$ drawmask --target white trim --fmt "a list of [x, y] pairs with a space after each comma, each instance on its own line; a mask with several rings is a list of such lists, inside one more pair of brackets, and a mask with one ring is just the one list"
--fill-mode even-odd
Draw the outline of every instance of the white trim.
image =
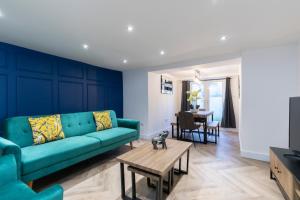
[[266, 161], [268, 162], [269, 160], [269, 155], [267, 154], [259, 153], [255, 152], [241, 151], [240, 155], [243, 157], [257, 160]]

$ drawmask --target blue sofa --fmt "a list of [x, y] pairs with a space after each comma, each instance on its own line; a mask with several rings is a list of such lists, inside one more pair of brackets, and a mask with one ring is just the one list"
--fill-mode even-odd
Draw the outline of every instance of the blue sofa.
[[61, 114], [61, 119], [63, 130], [65, 134], [65, 138], [64, 139], [38, 145], [33, 145], [32, 131], [27, 116], [15, 117], [5, 120], [4, 127], [4, 139], [0, 140], [0, 145], [5, 145], [5, 139], [10, 140], [10, 145], [17, 149], [21, 149], [16, 154], [16, 163], [20, 170], [19, 172], [21, 179], [25, 182], [29, 182], [40, 178], [67, 167], [79, 162], [108, 151], [119, 147], [125, 144], [138, 139], [140, 134], [140, 125], [139, 121], [127, 119], [117, 119], [114, 111], [110, 110], [110, 115], [112, 122], [112, 128], [101, 131], [96, 131], [96, 126], [92, 112], [85, 112], [65, 114]]
[[61, 186], [55, 185], [39, 193], [35, 192], [24, 183], [20, 179], [20, 167], [16, 162], [19, 158], [20, 152], [20, 148], [19, 148], [11, 142], [0, 137], [0, 197], [1, 200], [18, 200], [22, 199], [31, 200], [63, 200], [63, 190]]

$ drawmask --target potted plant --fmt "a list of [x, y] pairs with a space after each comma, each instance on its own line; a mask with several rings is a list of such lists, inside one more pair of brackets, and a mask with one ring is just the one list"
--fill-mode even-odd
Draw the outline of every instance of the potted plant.
[[200, 99], [200, 88], [199, 90], [187, 91], [187, 94], [189, 94], [187, 101], [190, 102], [192, 109], [191, 107], [191, 112], [198, 112], [198, 107], [200, 106], [197, 106], [197, 100]]

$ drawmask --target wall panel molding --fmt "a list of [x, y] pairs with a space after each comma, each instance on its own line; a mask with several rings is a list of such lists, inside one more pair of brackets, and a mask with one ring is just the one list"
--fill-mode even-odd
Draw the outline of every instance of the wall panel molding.
[[6, 51], [0, 48], [0, 68], [7, 68], [7, 58], [6, 53], [7, 55]]
[[106, 101], [105, 97], [106, 89], [104, 85], [103, 84], [95, 83], [90, 83], [88, 84], [87, 85], [87, 109], [90, 111], [100, 110], [104, 110], [106, 106]]
[[[122, 72], [103, 68], [47, 54], [0, 42], [0, 91], [2, 96], [0, 100], [0, 124], [2, 124], [4, 118], [22, 115], [36, 115], [45, 114], [66, 113], [93, 110], [101, 110], [112, 109], [116, 111], [118, 117], [123, 117], [123, 101]], [[2, 133], [2, 128], [0, 125], [0, 137]]]
[[58, 63], [58, 73], [60, 77], [74, 78], [83, 79], [84, 77], [84, 73], [83, 66], [78, 62], [72, 61], [60, 60]]
[[53, 98], [53, 79], [47, 79], [25, 76], [18, 76], [16, 80], [17, 80], [16, 100], [17, 100], [16, 110], [18, 115], [32, 115], [49, 114], [53, 113], [54, 109]]
[[59, 81], [58, 104], [58, 109], [60, 113], [80, 112], [85, 111], [84, 100], [83, 93], [84, 95], [84, 85], [82, 82], [70, 81]]
[[17, 70], [20, 71], [25, 71], [38, 73], [45, 74], [52, 74], [53, 72], [53, 63], [50, 57], [47, 57], [47, 56], [43, 54], [33, 53], [24, 52], [20, 52], [16, 54], [17, 59], [16, 57]]
[[88, 67], [90, 68], [86, 68], [87, 80], [95, 81], [99, 82], [103, 82], [104, 81], [105, 73], [106, 70], [104, 69], [100, 69], [102, 68], [97, 69], [96, 67]]

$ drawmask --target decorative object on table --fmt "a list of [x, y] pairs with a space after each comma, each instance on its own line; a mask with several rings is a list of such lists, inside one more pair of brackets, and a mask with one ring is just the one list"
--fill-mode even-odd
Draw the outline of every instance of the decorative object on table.
[[169, 131], [163, 131], [163, 133], [159, 134], [159, 136], [154, 137], [152, 140], [153, 147], [154, 149], [158, 149], [158, 145], [162, 145], [162, 149], [167, 149], [166, 140], [167, 136], [168, 138]]
[[189, 94], [187, 101], [190, 102], [191, 112], [198, 112], [199, 106], [197, 109], [197, 100], [200, 99], [200, 92], [201, 90], [200, 89], [198, 90], [187, 91], [187, 94]]
[[161, 75], [161, 93], [164, 94], [173, 94], [173, 84], [172, 79], [171, 81], [168, 77]]

